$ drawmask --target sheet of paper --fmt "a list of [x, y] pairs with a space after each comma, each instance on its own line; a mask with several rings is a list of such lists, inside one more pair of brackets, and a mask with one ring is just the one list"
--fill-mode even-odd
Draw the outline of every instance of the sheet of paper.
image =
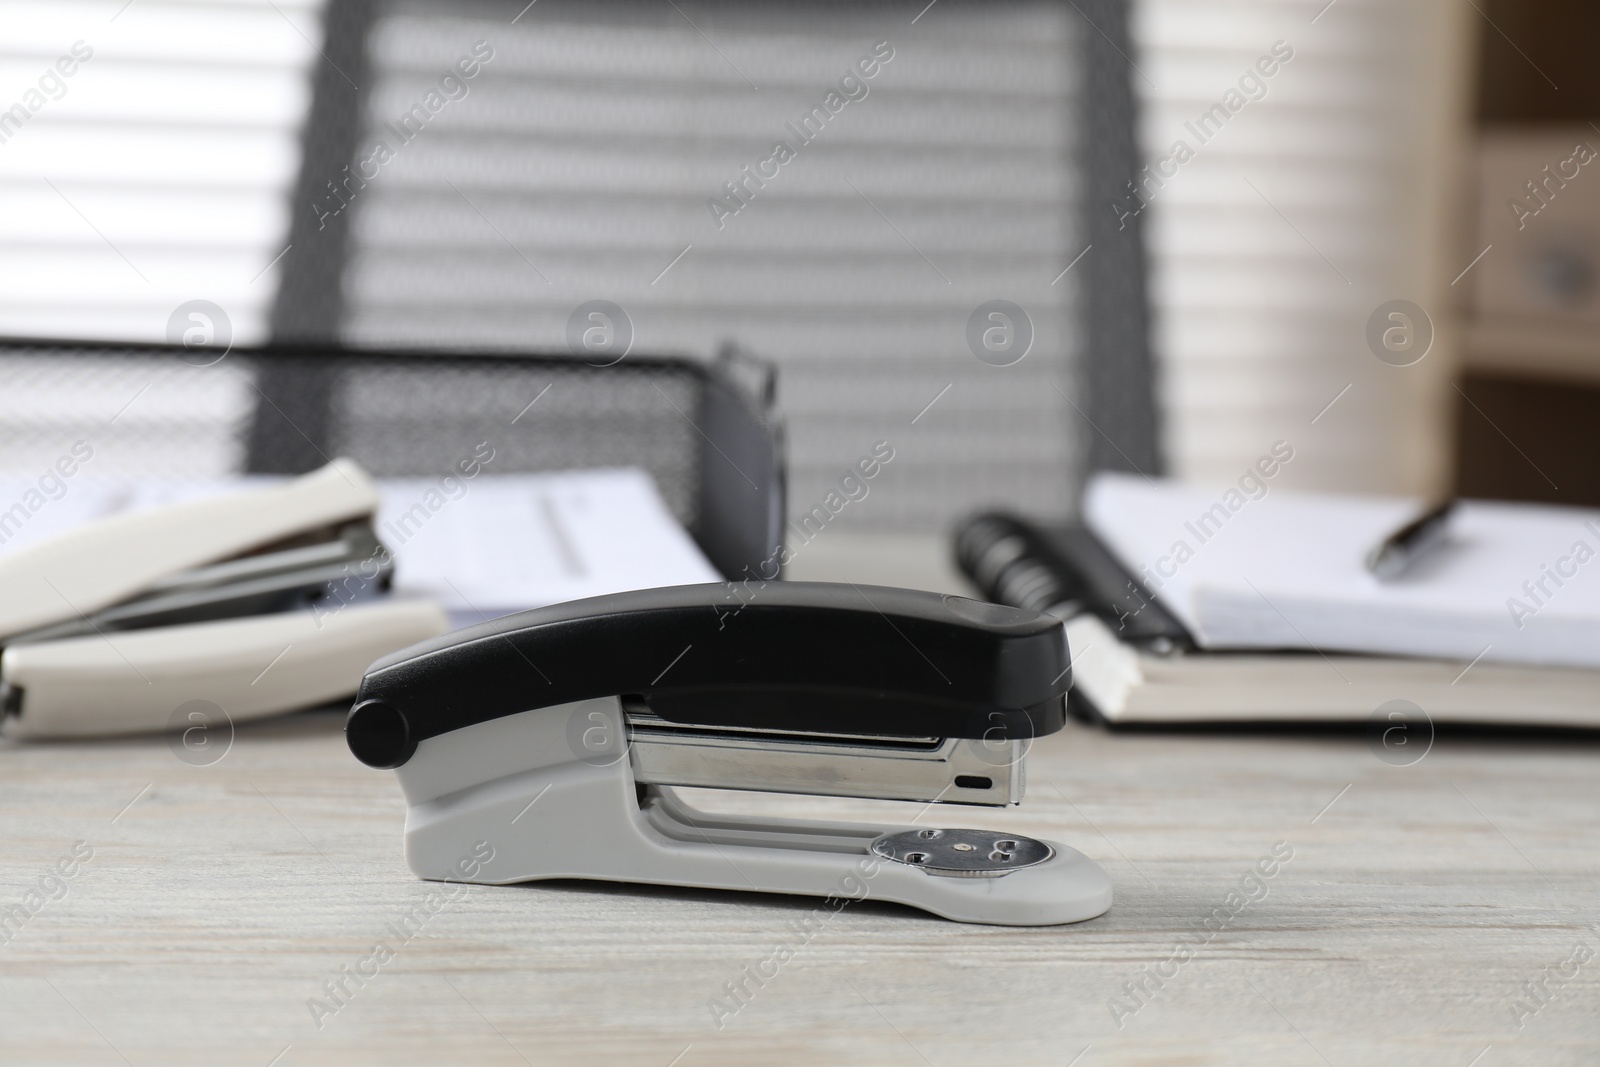
[[474, 620], [525, 608], [638, 588], [720, 581], [721, 577], [666, 506], [649, 474], [636, 468], [489, 476], [454, 483], [463, 488], [453, 497], [435, 480], [380, 481], [383, 500], [377, 523], [378, 535], [396, 556], [396, 591], [427, 594]]
[[1085, 519], [1119, 559], [1151, 587], [1207, 648], [1302, 648], [1537, 663], [1600, 666], [1600, 512], [1553, 506], [1463, 502], [1452, 519], [1449, 540], [1392, 583], [1379, 582], [1364, 569], [1369, 548], [1422, 510], [1421, 500], [1300, 493], [1270, 488], [1261, 496], [1233, 489], [1182, 486], [1123, 475], [1098, 475], [1085, 494]]

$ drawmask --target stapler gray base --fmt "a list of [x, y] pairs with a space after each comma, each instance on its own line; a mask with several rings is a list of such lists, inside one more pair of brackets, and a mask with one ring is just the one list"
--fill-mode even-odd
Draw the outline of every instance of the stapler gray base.
[[1069, 847], [999, 833], [706, 814], [684, 803], [672, 786], [640, 782], [630, 756], [627, 718], [620, 698], [606, 696], [499, 717], [422, 740], [397, 773], [408, 804], [404, 850], [410, 867], [420, 878], [500, 885], [546, 879], [589, 879], [897, 902], [957, 921], [1014, 926], [1043, 926], [1083, 921], [1104, 913], [1113, 902], [1110, 879], [1096, 863]]

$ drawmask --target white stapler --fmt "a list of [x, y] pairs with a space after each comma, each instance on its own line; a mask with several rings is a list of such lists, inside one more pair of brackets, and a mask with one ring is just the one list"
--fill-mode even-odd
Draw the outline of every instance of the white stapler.
[[1000, 806], [1019, 803], [1024, 793], [1024, 758], [1031, 740], [1064, 726], [1069, 659], [1063, 624], [1053, 617], [958, 597], [896, 589], [781, 581], [746, 587], [696, 585], [628, 592], [528, 611], [452, 633], [387, 656], [369, 668], [346, 724], [347, 744], [362, 763], [396, 770], [408, 806], [404, 852], [418, 877], [495, 884], [573, 878], [894, 901], [959, 921], [1024, 926], [1070, 923], [1101, 915], [1112, 903], [1111, 881], [1096, 863], [1065, 845], [997, 831], [812, 821], [703, 813], [683, 802], [675, 786]]
[[370, 478], [353, 461], [339, 460], [285, 484], [107, 517], [0, 557], [0, 704], [4, 736], [22, 738], [82, 737], [168, 729], [176, 710], [193, 700], [212, 702], [234, 722], [325, 703], [353, 693], [367, 664], [388, 652], [448, 629], [447, 615], [433, 602], [380, 599], [391, 581], [393, 562], [371, 529], [379, 497]]

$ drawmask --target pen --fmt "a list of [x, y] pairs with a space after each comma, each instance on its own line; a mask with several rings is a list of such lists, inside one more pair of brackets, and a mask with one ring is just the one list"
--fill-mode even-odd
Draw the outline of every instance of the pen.
[[1449, 519], [1456, 505], [1456, 501], [1449, 500], [1429, 510], [1392, 533], [1369, 551], [1366, 560], [1367, 569], [1381, 581], [1389, 581], [1399, 576], [1417, 560], [1444, 541]]

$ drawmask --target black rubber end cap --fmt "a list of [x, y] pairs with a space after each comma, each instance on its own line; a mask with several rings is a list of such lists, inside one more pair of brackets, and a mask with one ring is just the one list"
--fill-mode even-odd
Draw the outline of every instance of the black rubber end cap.
[[394, 769], [406, 763], [418, 747], [412, 738], [408, 722], [401, 712], [381, 700], [367, 700], [356, 705], [348, 715], [345, 730], [348, 747], [360, 762], [377, 769]]

